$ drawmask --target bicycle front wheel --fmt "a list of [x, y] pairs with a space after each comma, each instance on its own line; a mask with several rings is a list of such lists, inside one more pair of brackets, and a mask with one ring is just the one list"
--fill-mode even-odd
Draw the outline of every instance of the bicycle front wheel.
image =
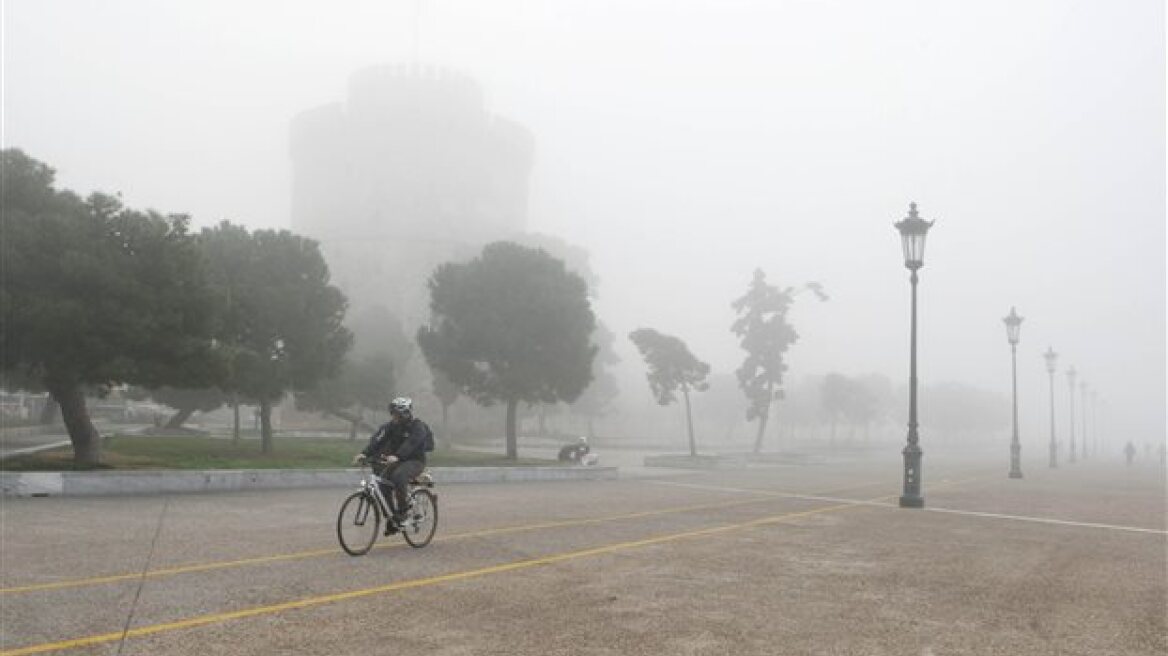
[[365, 555], [372, 547], [378, 536], [381, 520], [381, 514], [373, 497], [365, 491], [352, 493], [342, 504], [337, 520], [337, 534], [342, 549], [351, 556]]
[[420, 548], [429, 544], [436, 530], [438, 519], [438, 508], [436, 495], [425, 489], [417, 489], [411, 495], [411, 508], [408, 513], [408, 517], [402, 529], [402, 535], [409, 545], [416, 548]]

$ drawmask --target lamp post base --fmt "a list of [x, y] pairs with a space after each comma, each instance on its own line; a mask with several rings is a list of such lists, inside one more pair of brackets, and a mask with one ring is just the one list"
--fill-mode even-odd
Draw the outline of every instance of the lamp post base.
[[899, 499], [899, 506], [903, 508], [924, 508], [924, 498], [920, 496], [902, 496]]
[[904, 458], [904, 482], [902, 494], [899, 500], [900, 508], [924, 508], [924, 497], [920, 494], [921, 484], [921, 470], [922, 451], [916, 443], [916, 439], [910, 439], [909, 443], [902, 451]]
[[1014, 479], [1022, 479], [1023, 477], [1022, 473], [1021, 472], [1011, 471], [1009, 474], [1009, 478]]

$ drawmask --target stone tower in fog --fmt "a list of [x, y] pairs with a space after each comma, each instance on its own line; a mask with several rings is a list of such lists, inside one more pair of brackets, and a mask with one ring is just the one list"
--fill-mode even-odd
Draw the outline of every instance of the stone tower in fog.
[[313, 108], [294, 118], [291, 131], [292, 183], [292, 230], [320, 240], [335, 283], [345, 290], [354, 309], [382, 305], [401, 318], [409, 330], [428, 317], [428, 293], [424, 284], [436, 265], [449, 259], [472, 257], [483, 244], [521, 232], [526, 228], [529, 177], [533, 154], [533, 138], [521, 125], [486, 112], [482, 88], [470, 77], [442, 70], [397, 65], [366, 68], [351, 77], [346, 101]]

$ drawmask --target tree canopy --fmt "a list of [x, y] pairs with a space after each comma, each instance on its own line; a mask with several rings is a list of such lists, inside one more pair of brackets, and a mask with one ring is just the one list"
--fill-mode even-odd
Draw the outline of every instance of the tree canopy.
[[681, 390], [685, 403], [687, 425], [691, 455], [696, 455], [696, 442], [694, 434], [689, 390], [703, 391], [708, 388], [707, 377], [710, 371], [710, 366], [696, 358], [681, 339], [646, 328], [640, 328], [629, 335], [641, 354], [648, 367], [647, 379], [656, 401], [661, 405], [668, 405], [676, 401], [676, 392]]
[[0, 151], [3, 178], [0, 192], [0, 262], [4, 262], [0, 278], [0, 369], [43, 385], [60, 405], [79, 466], [92, 466], [100, 462], [100, 441], [85, 408], [84, 387], [128, 382], [146, 386], [211, 384], [219, 375], [220, 360], [213, 355], [212, 336], [216, 317], [200, 254], [188, 230], [188, 217], [131, 210], [113, 196], [95, 194], [83, 201], [71, 192], [54, 189], [54, 170], [16, 149]]
[[619, 395], [619, 388], [616, 378], [609, 369], [621, 360], [615, 351], [616, 336], [602, 323], [598, 321], [593, 339], [598, 348], [598, 353], [592, 364], [592, 381], [579, 398], [571, 404], [571, 410], [587, 418], [589, 437], [594, 437], [593, 420], [606, 414], [611, 404]]
[[156, 402], [170, 407], [176, 410], [175, 414], [166, 422], [165, 428], [180, 429], [195, 412], [210, 412], [230, 401], [230, 397], [217, 387], [188, 388], [164, 386], [149, 391], [150, 398]]
[[437, 268], [429, 281], [432, 323], [419, 329], [418, 342], [431, 369], [442, 373], [466, 395], [484, 406], [499, 402], [507, 405], [506, 429], [508, 458], [517, 458], [516, 409], [518, 403], [551, 403], [576, 400], [590, 382], [592, 363], [598, 348], [590, 342], [596, 321], [590, 305], [587, 285], [579, 275], [567, 271], [563, 262], [540, 250], [508, 242], [498, 242], [487, 245], [479, 256], [467, 263], [446, 263]]
[[317, 411], [335, 416], [350, 422], [353, 434], [360, 426], [372, 431], [374, 427], [364, 421], [364, 411], [382, 409], [395, 392], [395, 365], [392, 356], [385, 352], [362, 355], [352, 354], [346, 358], [335, 375], [321, 379], [311, 388], [297, 393], [295, 397], [297, 408]]
[[738, 315], [730, 329], [739, 339], [746, 356], [742, 364], [736, 371], [737, 380], [747, 399], [746, 420], [759, 420], [754, 452], [760, 451], [773, 401], [782, 397], [783, 374], [788, 369], [784, 359], [787, 351], [798, 339], [798, 335], [787, 319], [787, 314], [796, 294], [804, 289], [811, 289], [822, 301], [827, 298], [818, 283], [809, 283], [801, 288], [779, 288], [767, 282], [765, 273], [760, 269], [756, 269], [746, 293], [730, 304]]
[[216, 227], [202, 230], [199, 239], [222, 303], [223, 322], [217, 334], [219, 350], [227, 354], [231, 365], [223, 387], [256, 401], [260, 409], [262, 451], [272, 452], [271, 406], [291, 390], [308, 390], [337, 372], [352, 342], [352, 334], [342, 325], [348, 301], [330, 281], [329, 271], [316, 241], [282, 230], [257, 230], [253, 232], [224, 221]]

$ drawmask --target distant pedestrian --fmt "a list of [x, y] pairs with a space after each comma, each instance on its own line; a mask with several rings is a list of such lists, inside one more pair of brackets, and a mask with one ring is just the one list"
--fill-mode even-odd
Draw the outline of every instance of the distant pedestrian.
[[1125, 447], [1124, 452], [1126, 457], [1126, 461], [1128, 465], [1132, 464], [1134, 456], [1136, 455], [1136, 448], [1132, 442], [1128, 441]]

